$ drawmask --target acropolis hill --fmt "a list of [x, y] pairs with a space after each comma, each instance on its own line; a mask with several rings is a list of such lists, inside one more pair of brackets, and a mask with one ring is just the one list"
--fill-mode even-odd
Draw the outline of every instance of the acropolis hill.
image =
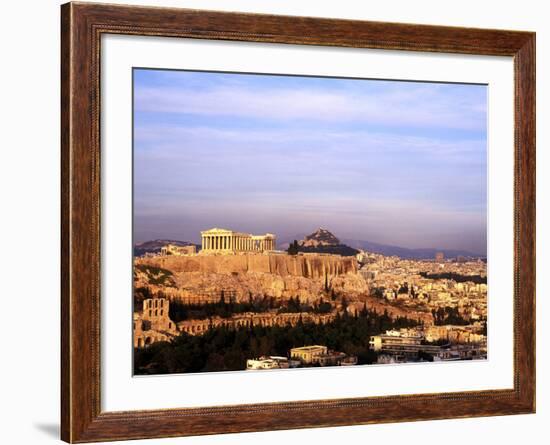
[[140, 264], [146, 264], [167, 269], [173, 272], [197, 272], [215, 274], [262, 273], [276, 274], [282, 277], [289, 276], [295, 276], [314, 279], [331, 279], [337, 275], [357, 274], [357, 262], [354, 257], [342, 257], [337, 255], [319, 254], [308, 254], [292, 256], [285, 254], [266, 252], [262, 253], [245, 253], [237, 255], [202, 255], [198, 254], [185, 256], [162, 256], [141, 258], [137, 260]]
[[220, 291], [230, 292], [239, 301], [248, 299], [250, 295], [265, 295], [283, 299], [298, 296], [305, 300], [315, 300], [327, 288], [352, 295], [365, 294], [368, 289], [364, 278], [359, 274], [356, 258], [337, 255], [311, 253], [294, 255], [275, 250], [275, 236], [271, 234], [257, 236], [216, 228], [201, 232], [203, 249], [198, 253], [177, 253], [136, 258], [136, 265], [148, 265], [168, 270], [174, 274], [176, 286], [161, 290], [168, 297], [190, 302], [194, 300], [198, 303], [219, 299]]

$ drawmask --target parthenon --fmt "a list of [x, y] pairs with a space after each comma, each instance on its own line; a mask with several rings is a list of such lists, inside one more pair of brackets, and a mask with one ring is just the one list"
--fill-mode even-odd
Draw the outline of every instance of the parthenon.
[[202, 242], [202, 252], [262, 252], [276, 249], [276, 239], [275, 235], [268, 233], [264, 235], [254, 235], [246, 233], [241, 233], [230, 230], [218, 228], [212, 228], [212, 229], [201, 232]]

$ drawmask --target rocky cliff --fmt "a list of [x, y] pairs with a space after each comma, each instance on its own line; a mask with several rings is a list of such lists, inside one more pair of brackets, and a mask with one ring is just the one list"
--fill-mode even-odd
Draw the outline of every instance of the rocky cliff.
[[153, 291], [161, 290], [166, 296], [183, 300], [192, 301], [196, 298], [217, 301], [222, 290], [231, 295], [238, 301], [246, 301], [251, 296], [267, 296], [284, 299], [298, 296], [303, 301], [317, 301], [327, 289], [354, 299], [368, 293], [368, 287], [362, 276], [357, 273], [357, 264], [355, 258], [313, 254], [291, 256], [278, 254], [246, 254], [242, 255], [200, 255], [181, 257], [177, 256], [141, 258], [136, 260], [136, 264], [154, 266], [171, 271], [174, 275], [176, 282], [175, 288], [157, 288], [155, 285]]
[[152, 257], [148, 258], [141, 258], [135, 261], [140, 264], [146, 264], [167, 269], [173, 272], [196, 272], [220, 274], [229, 274], [254, 272], [274, 274], [282, 277], [295, 276], [313, 279], [330, 279], [335, 276], [350, 274], [356, 274], [358, 269], [355, 258], [332, 255], [326, 255], [310, 254], [293, 256], [284, 254], [244, 254], [242, 255], [208, 255]]

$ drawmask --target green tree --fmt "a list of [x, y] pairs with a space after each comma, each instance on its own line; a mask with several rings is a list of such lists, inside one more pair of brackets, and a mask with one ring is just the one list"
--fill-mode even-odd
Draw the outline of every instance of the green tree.
[[299, 249], [298, 241], [294, 239], [293, 243], [290, 244], [287, 250], [287, 253], [290, 255], [295, 255], [298, 253]]

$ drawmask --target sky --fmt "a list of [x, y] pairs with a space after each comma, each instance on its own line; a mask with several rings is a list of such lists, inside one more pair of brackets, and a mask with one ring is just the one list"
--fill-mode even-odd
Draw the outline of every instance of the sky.
[[257, 234], [274, 233], [281, 243], [312, 232], [319, 227], [327, 228], [339, 238], [361, 240], [412, 248], [459, 249], [482, 255], [486, 254], [487, 129], [486, 108], [487, 86], [479, 85], [204, 72], [134, 69], [134, 238], [137, 243], [155, 238], [200, 242], [200, 231], [216, 227]]

